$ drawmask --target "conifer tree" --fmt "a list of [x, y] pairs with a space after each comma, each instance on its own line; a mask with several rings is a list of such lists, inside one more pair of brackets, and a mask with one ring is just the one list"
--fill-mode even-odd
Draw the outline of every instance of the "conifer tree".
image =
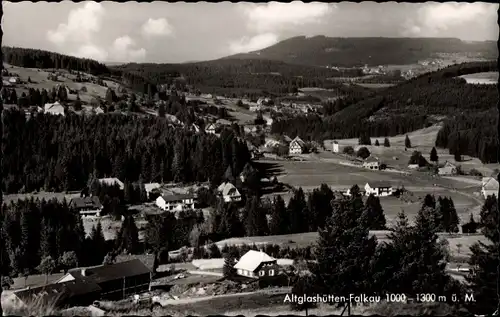
[[268, 224], [266, 215], [265, 211], [261, 206], [260, 198], [256, 196], [251, 196], [247, 201], [245, 208], [246, 215], [245, 216], [245, 230], [247, 236], [257, 236], [266, 235], [268, 232]]
[[134, 254], [138, 253], [139, 246], [139, 242], [138, 229], [136, 225], [135, 221], [131, 215], [127, 215], [124, 219], [118, 235], [119, 250], [123, 252]]
[[383, 209], [381, 205], [379, 197], [375, 197], [372, 193], [367, 199], [365, 203], [367, 211], [367, 215], [370, 223], [370, 230], [386, 230], [386, 221]]
[[405, 137], [405, 147], [407, 148], [411, 148], [412, 146], [411, 142], [407, 134]]
[[301, 187], [297, 190], [295, 190], [293, 196], [291, 197], [287, 208], [290, 219], [290, 226], [289, 233], [301, 233], [307, 231], [307, 223], [305, 213], [307, 206], [304, 193]]
[[430, 161], [434, 163], [437, 163], [439, 158], [437, 152], [436, 148], [434, 147], [433, 147], [430, 153]]
[[356, 203], [355, 198], [350, 200], [336, 201], [333, 207], [333, 214], [323, 229], [319, 229], [319, 237], [316, 248], [316, 256], [317, 262], [311, 265], [311, 271], [315, 277], [319, 292], [349, 297], [349, 294], [369, 294], [374, 291], [372, 287], [373, 275], [370, 269], [373, 257], [375, 253], [377, 242], [375, 237], [370, 237], [367, 216], [362, 207]]
[[269, 227], [270, 227], [270, 234], [274, 235], [278, 235], [287, 234], [290, 226], [289, 222], [289, 218], [283, 198], [279, 195], [274, 197], [272, 205], [270, 215], [271, 213], [271, 219]]
[[472, 253], [469, 259], [469, 265], [473, 269], [466, 278], [467, 281], [470, 286], [470, 290], [474, 298], [474, 302], [469, 303], [469, 310], [477, 314], [490, 314], [496, 310], [498, 304], [496, 296], [491, 295], [496, 294], [497, 288], [496, 282], [497, 280], [497, 267], [499, 263], [499, 238], [497, 230], [498, 202], [496, 198], [489, 196], [486, 200], [482, 208], [480, 215], [480, 224], [482, 228], [482, 232], [490, 243], [477, 242], [469, 249]]
[[384, 140], [384, 147], [390, 147], [390, 143], [388, 138], [386, 137]]

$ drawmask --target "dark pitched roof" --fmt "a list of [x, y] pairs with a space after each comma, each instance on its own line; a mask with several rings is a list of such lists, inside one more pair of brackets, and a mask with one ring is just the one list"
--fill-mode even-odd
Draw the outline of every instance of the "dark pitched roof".
[[86, 273], [84, 277], [82, 274], [82, 268], [78, 268], [70, 270], [69, 273], [77, 279], [91, 281], [98, 283], [129, 277], [146, 274], [150, 273], [151, 271], [145, 264], [138, 259], [134, 259], [129, 261], [111, 264], [109, 265], [102, 265], [94, 267], [85, 268]]
[[116, 263], [125, 262], [132, 260], [138, 259], [139, 260], [152, 271], [153, 271], [155, 258], [153, 254], [146, 254], [134, 255], [124, 254], [120, 254], [116, 256]]
[[80, 208], [89, 207], [102, 208], [102, 204], [101, 204], [99, 199], [96, 195], [91, 197], [81, 197], [73, 198], [70, 203], [70, 207], [71, 206], [75, 208]]
[[371, 188], [388, 188], [392, 187], [391, 183], [382, 181], [372, 181], [368, 183]]
[[194, 196], [190, 194], [171, 194], [167, 195], [163, 195], [161, 197], [166, 201], [164, 202], [169, 202], [180, 201], [186, 199], [190, 199], [194, 198]]
[[59, 283], [55, 283], [47, 285], [15, 292], [15, 295], [25, 303], [35, 300], [53, 304], [57, 306], [61, 305], [66, 300], [72, 297], [101, 291], [101, 288], [95, 283], [91, 281], [86, 281], [75, 279], [75, 280]]

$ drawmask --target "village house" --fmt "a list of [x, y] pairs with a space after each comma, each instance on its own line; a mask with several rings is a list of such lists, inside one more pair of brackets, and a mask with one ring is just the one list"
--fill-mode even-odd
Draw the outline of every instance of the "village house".
[[493, 177], [483, 177], [482, 182], [482, 187], [481, 192], [483, 196], [485, 199], [489, 196], [498, 196], [499, 186], [499, 184], [497, 180]]
[[289, 147], [289, 154], [291, 155], [296, 154], [300, 154], [304, 153], [305, 149], [305, 142], [302, 140], [297, 136], [297, 137], [290, 142]]
[[366, 184], [364, 188], [365, 190], [365, 195], [368, 196], [372, 194], [377, 197], [382, 197], [389, 196], [393, 194], [393, 188], [391, 184], [386, 182], [383, 182], [376, 181], [367, 183]]
[[72, 269], [55, 283], [50, 284], [39, 287], [22, 290], [14, 293], [18, 303], [22, 306], [26, 306], [35, 301], [42, 304], [45, 303], [61, 308], [73, 306], [87, 306], [92, 304], [96, 300], [120, 300], [132, 295], [149, 291], [152, 277], [152, 271], [138, 259], [107, 265], [101, 265], [93, 267]]
[[261, 251], [250, 250], [240, 258], [240, 260], [234, 265], [237, 275], [252, 278], [256, 278], [271, 277], [276, 276], [279, 272], [280, 268], [277, 263], [277, 260], [271, 257], [265, 253]]
[[149, 199], [151, 192], [155, 190], [160, 190], [161, 186], [159, 183], [145, 183], [144, 186], [146, 193], [148, 199]]
[[217, 189], [219, 195], [223, 198], [224, 202], [237, 202], [241, 201], [241, 195], [237, 188], [231, 183], [229, 182], [223, 182]]
[[96, 115], [103, 114], [105, 113], [105, 111], [101, 106], [97, 106], [99, 107], [94, 108], [94, 111]]
[[62, 283], [70, 281], [82, 282], [88, 284], [97, 284], [100, 288], [100, 299], [118, 300], [123, 299], [131, 295], [148, 291], [150, 287], [150, 283], [152, 278], [152, 272], [143, 262], [138, 259], [106, 265], [101, 265], [93, 267], [83, 268], [77, 268], [69, 270], [67, 274], [57, 281], [57, 283]]
[[408, 168], [414, 170], [419, 169], [420, 165], [419, 167], [419, 164], [410, 164], [409, 163]]
[[363, 163], [363, 167], [368, 169], [375, 170], [380, 170], [381, 166], [381, 164], [377, 157], [370, 156], [369, 157], [365, 159]]
[[339, 145], [337, 141], [333, 141], [332, 146], [332, 152], [335, 153], [339, 153]]
[[90, 197], [79, 197], [71, 199], [69, 206], [74, 210], [78, 212], [81, 216], [86, 217], [100, 217], [102, 212], [103, 206], [97, 196]]
[[44, 105], [44, 112], [47, 114], [57, 115], [61, 115], [64, 116], [65, 114], [65, 109], [63, 105], [56, 101], [55, 103], [48, 103]]
[[163, 210], [173, 212], [181, 211], [186, 210], [194, 210], [194, 195], [190, 194], [168, 193], [170, 194], [163, 194], [156, 198], [156, 205]]
[[438, 168], [438, 174], [443, 176], [450, 175], [456, 175], [457, 173], [457, 166], [447, 161], [446, 161], [443, 167]]
[[15, 84], [19, 84], [20, 82], [20, 81], [19, 77], [10, 77], [8, 81], [10, 82], [8, 83]]
[[211, 134], [216, 134], [216, 132], [217, 128], [218, 128], [216, 124], [212, 123], [210, 124], [205, 128], [205, 132]]
[[124, 183], [117, 178], [102, 178], [97, 181], [101, 184], [108, 186], [113, 186], [118, 185], [120, 189], [120, 190], [124, 190]]

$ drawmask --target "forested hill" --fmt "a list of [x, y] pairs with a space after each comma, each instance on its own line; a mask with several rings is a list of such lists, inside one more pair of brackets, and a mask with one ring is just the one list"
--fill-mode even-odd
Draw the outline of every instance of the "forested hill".
[[275, 120], [272, 127], [272, 132], [289, 135], [297, 135], [307, 139], [355, 138], [365, 134], [375, 137], [392, 136], [413, 131], [444, 120], [444, 126], [439, 135], [436, 145], [477, 157], [486, 162], [496, 161], [497, 134], [496, 129], [496, 106], [499, 98], [496, 85], [477, 85], [467, 84], [464, 79], [456, 77], [461, 75], [489, 71], [498, 71], [497, 62], [477, 62], [450, 66], [441, 70], [423, 75], [396, 86], [384, 90], [379, 93], [363, 98], [347, 96], [346, 100], [338, 100], [327, 108], [341, 110], [336, 112], [330, 111], [328, 116], [324, 117], [313, 115]]
[[270, 93], [287, 93], [303, 87], [313, 87], [332, 88], [340, 86], [332, 82], [329, 78], [340, 77], [359, 76], [361, 71], [356, 69], [343, 71], [311, 66], [293, 65], [278, 61], [274, 61], [254, 59], [249, 60], [233, 59], [218, 60], [204, 62], [177, 64], [130, 64], [113, 67], [113, 69], [125, 72], [139, 74], [156, 83], [169, 84], [182, 79], [186, 84], [192, 85], [204, 92], [220, 92], [221, 94], [229, 92], [259, 92], [266, 91]]
[[6, 47], [2, 47], [3, 61], [9, 64], [21, 67], [29, 68], [52, 69], [65, 69], [79, 71], [89, 73], [93, 75], [99, 75], [110, 74], [110, 71], [107, 66], [94, 60], [80, 58], [42, 50], [16, 47]]
[[261, 50], [229, 56], [228, 59], [263, 59], [280, 61], [288, 63], [307, 65], [325, 66], [330, 65], [342, 67], [363, 66], [367, 64], [371, 66], [393, 64], [398, 65], [411, 64], [423, 59], [430, 58], [437, 53], [465, 53], [476, 54], [487, 59], [497, 58], [498, 54], [497, 44], [493, 41], [475, 42], [465, 42], [455, 38], [337, 38], [322, 36], [308, 37], [300, 36], [288, 39]]

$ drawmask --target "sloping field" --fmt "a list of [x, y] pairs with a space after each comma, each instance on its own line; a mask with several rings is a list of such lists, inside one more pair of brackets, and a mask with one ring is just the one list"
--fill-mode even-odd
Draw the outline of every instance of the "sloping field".
[[[267, 236], [261, 236], [238, 238], [229, 238], [215, 243], [220, 247], [222, 247], [227, 244], [228, 246], [233, 245], [237, 246], [246, 244], [249, 245], [255, 244], [256, 245], [277, 244], [283, 247], [301, 247], [312, 246], [316, 244], [318, 237], [318, 232], [307, 232], [307, 233]], [[440, 237], [448, 241], [450, 250], [452, 256], [470, 256], [470, 247], [477, 242], [490, 243], [483, 235], [457, 235], [451, 236], [448, 234], [439, 234]], [[388, 231], [371, 231], [371, 234], [376, 237], [379, 242], [387, 242], [389, 241], [387, 237]], [[460, 245], [460, 251], [457, 246]]]
[[[48, 79], [49, 71], [33, 68], [24, 68], [10, 65], [4, 63], [4, 67], [11, 73], [19, 75], [20, 79], [26, 83], [30, 77], [32, 83], [17, 85], [16, 90], [17, 95], [20, 96], [22, 92], [27, 92], [29, 88], [40, 89], [44, 89], [48, 90], [59, 84], [63, 84], [73, 90], [78, 90], [79, 92], [80, 99], [85, 102], [90, 102], [94, 96], [98, 96], [104, 98], [108, 87], [105, 87], [91, 83], [78, 83], [71, 81], [77, 76], [72, 75], [66, 70], [62, 69], [58, 69], [57, 72], [62, 73], [63, 76], [59, 76], [57, 82]], [[106, 85], [110, 88], [114, 89], [116, 94], [119, 95], [121, 94], [117, 91], [119, 86], [116, 82], [105, 80]], [[76, 100], [76, 95], [67, 95], [70, 100]], [[81, 91], [82, 86], [86, 88], [86, 92]]]

